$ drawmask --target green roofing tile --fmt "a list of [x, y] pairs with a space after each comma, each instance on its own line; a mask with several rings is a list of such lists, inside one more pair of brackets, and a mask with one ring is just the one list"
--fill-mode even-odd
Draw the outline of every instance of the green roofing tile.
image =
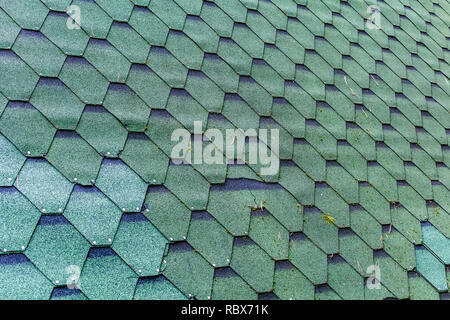
[[259, 210], [255, 210], [252, 212], [249, 230], [249, 237], [254, 241], [275, 260], [283, 260], [288, 257], [289, 237], [288, 231], [268, 212]]
[[72, 5], [77, 5], [82, 13], [81, 28], [91, 37], [101, 39], [105, 39], [107, 36], [113, 21], [111, 17], [94, 1], [78, 0], [73, 0]]
[[375, 162], [370, 162], [368, 166], [368, 181], [389, 201], [394, 202], [398, 200], [397, 184], [395, 179], [381, 166]]
[[350, 209], [350, 215], [351, 227], [354, 232], [361, 238], [373, 249], [378, 249], [382, 248], [382, 230], [380, 223], [375, 220], [371, 215], [360, 206], [352, 206]]
[[0, 10], [1, 31], [0, 32], [1, 36], [0, 37], [0, 48], [3, 49], [10, 49], [17, 37], [21, 30], [21, 28], [2, 10]]
[[129, 21], [129, 25], [134, 29], [146, 40], [152, 45], [164, 45], [166, 41], [169, 29], [156, 15], [147, 8], [135, 6]]
[[34, 207], [30, 201], [15, 188], [0, 188], [0, 207], [2, 214], [0, 217], [1, 221], [2, 229], [0, 240], [0, 249], [2, 253], [13, 252], [23, 251], [27, 245], [38, 222], [40, 217], [40, 212]]
[[414, 106], [411, 102], [402, 95], [397, 95], [397, 108], [391, 108], [391, 122], [392, 126], [400, 132], [408, 141], [416, 143], [417, 139], [414, 125], [421, 126], [422, 122], [420, 110]]
[[289, 261], [293, 264], [315, 285], [325, 283], [327, 282], [327, 255], [317, 247], [302, 233], [298, 233], [291, 236], [289, 251]]
[[148, 59], [148, 66], [166, 82], [170, 87], [180, 88], [184, 87], [188, 71], [188, 69], [173, 56], [172, 56], [170, 52], [163, 48], [156, 47], [152, 47]]
[[364, 279], [348, 264], [340, 257], [335, 257], [330, 260], [328, 267], [328, 283], [343, 299], [354, 300], [360, 300], [364, 299]]
[[360, 275], [365, 276], [367, 270], [369, 266], [373, 265], [373, 252], [371, 248], [359, 237], [355, 233], [348, 229], [341, 229], [339, 233], [339, 252], [340, 256], [356, 270]]
[[50, 78], [41, 78], [31, 96], [30, 103], [44, 115], [55, 127], [59, 129], [74, 130], [82, 114], [84, 107], [84, 103], [80, 101], [78, 97], [58, 79]]
[[147, 184], [133, 171], [124, 163], [120, 160], [104, 159], [96, 180], [95, 185], [119, 207], [123, 212], [137, 212], [141, 211], [141, 206], [144, 201], [147, 188]]
[[440, 144], [429, 134], [424, 130], [420, 128], [419, 128], [415, 131], [417, 131], [418, 143], [435, 161], [441, 161], [442, 159], [442, 149]]
[[315, 300], [342, 300], [342, 298], [332, 289], [327, 285], [323, 285], [323, 286], [316, 287], [315, 292]]
[[86, 49], [85, 56], [88, 61], [94, 66], [111, 82], [125, 82], [131, 66], [131, 64], [115, 47], [105, 40], [101, 40], [91, 39]]
[[2, 283], [3, 283], [0, 295], [1, 300], [42, 300], [49, 299], [53, 289], [51, 282], [44, 276], [39, 271], [23, 254], [16, 254], [12, 255], [8, 255], [0, 256], [0, 266], [2, 270], [0, 277]]
[[314, 300], [314, 285], [300, 272], [290, 263], [284, 261], [279, 263], [275, 265], [274, 288], [274, 293], [282, 299], [287, 300]]
[[[243, 235], [248, 232], [250, 220], [250, 207], [255, 206], [254, 199], [250, 191], [244, 190], [227, 190], [227, 185], [223, 186], [213, 186], [210, 192], [208, 204], [208, 212], [216, 218], [228, 231], [234, 235]], [[230, 184], [228, 188], [232, 187], [231, 182]], [[225, 211], [224, 208], [228, 208]]]
[[345, 96], [340, 90], [333, 86], [325, 86], [325, 92], [326, 96], [325, 97], [326, 102], [346, 121], [355, 121], [355, 107], [354, 103]]
[[213, 283], [214, 269], [201, 255], [194, 250], [185, 242], [181, 242], [170, 246], [168, 254], [165, 258], [166, 262], [163, 272], [164, 275], [182, 291], [186, 296], [204, 300], [211, 296], [211, 288]]
[[337, 159], [338, 163], [346, 170], [358, 181], [367, 181], [367, 162], [364, 158], [359, 152], [346, 142], [342, 142], [338, 142], [337, 153], [338, 151]]
[[316, 52], [323, 58], [334, 68], [339, 69], [337, 68], [342, 68], [342, 55], [326, 40], [322, 37], [316, 37], [315, 40], [315, 52]]
[[149, 7], [151, 11], [157, 15], [165, 24], [167, 24], [170, 29], [182, 30], [186, 17], [186, 13], [172, 0], [151, 0]]
[[343, 199], [349, 203], [359, 203], [358, 188], [358, 184], [357, 180], [352, 177], [345, 169], [336, 162], [333, 161], [328, 163], [327, 168], [327, 183], [338, 192]]
[[422, 224], [423, 244], [439, 258], [444, 264], [448, 265], [450, 260], [450, 252], [447, 251], [450, 240], [442, 234], [434, 227], [429, 223]]
[[234, 242], [232, 258], [231, 259], [231, 268], [243, 278], [257, 293], [273, 291], [273, 279], [275, 266], [274, 265], [274, 261], [256, 244], [251, 240], [247, 238], [235, 238]]
[[230, 268], [226, 268], [224, 269], [216, 269], [213, 285], [212, 294], [212, 299], [217, 300], [229, 300], [234, 299], [255, 300], [259, 297], [257, 294], [245, 281]]
[[129, 134], [127, 141], [123, 150], [120, 154], [120, 158], [144, 180], [147, 184], [160, 184], [165, 180], [169, 159], [156, 145], [143, 134]]
[[284, 1], [284, 3], [277, 1], [262, 0], [258, 2], [258, 11], [273, 25], [278, 29], [285, 29], [287, 25], [287, 15], [295, 15], [295, 4], [291, 1]]
[[408, 275], [410, 293], [410, 300], [439, 300], [439, 294], [423, 277], [416, 273]]
[[297, 112], [295, 108], [284, 99], [274, 99], [274, 103], [272, 109], [272, 117], [295, 138], [305, 138], [305, 120], [299, 112]]
[[324, 38], [342, 54], [349, 54], [350, 52], [350, 44], [348, 40], [333, 26], [328, 24], [325, 28]]
[[169, 165], [165, 182], [164, 185], [178, 197], [192, 210], [200, 210], [205, 209], [208, 201], [209, 185], [205, 179], [189, 165]]
[[239, 77], [237, 73], [223, 60], [217, 56], [210, 54], [205, 54], [202, 68], [202, 72], [208, 76], [212, 80], [224, 91], [228, 93], [236, 93], [238, 88], [239, 82]]
[[280, 50], [276, 46], [265, 44], [264, 55], [264, 59], [283, 79], [288, 80], [295, 80], [295, 64]]
[[66, 287], [55, 287], [52, 293], [50, 300], [88, 300], [88, 299], [80, 290], [75, 288], [71, 289]]
[[438, 178], [438, 174], [436, 164], [434, 160], [421, 148], [417, 146], [414, 146], [412, 152], [412, 162], [429, 178], [433, 180], [437, 180]]
[[212, 81], [202, 72], [198, 71], [190, 71], [187, 78], [185, 88], [208, 112], [220, 113], [223, 105], [223, 101], [226, 94]]
[[126, 263], [110, 248], [93, 248], [90, 252], [83, 268], [80, 279], [80, 284], [83, 292], [89, 299], [98, 300], [132, 300], [138, 277]]
[[414, 245], [398, 231], [391, 227], [384, 227], [383, 230], [383, 238], [384, 250], [398, 263], [406, 270], [411, 270], [415, 267], [416, 263], [416, 258], [414, 250]]
[[248, 13], [246, 23], [249, 28], [262, 40], [266, 43], [275, 43], [276, 35], [276, 29], [262, 14], [257, 11], [253, 10], [248, 10]]
[[[279, 183], [287, 190], [301, 203], [305, 205], [313, 204], [314, 200], [314, 181], [310, 178], [301, 170], [296, 166], [291, 163], [285, 165], [281, 164]], [[302, 183], [298, 183], [299, 180]]]
[[232, 36], [232, 39], [253, 58], [262, 58], [264, 49], [264, 43], [246, 24], [235, 23]]
[[158, 230], [141, 214], [123, 214], [120, 224], [111, 247], [139, 276], [146, 276], [157, 275], [166, 246], [168, 242]]
[[114, 20], [121, 21], [127, 21], [132, 11], [134, 6], [133, 3], [128, 0], [116, 0], [112, 1], [106, 0], [95, 0], [95, 2], [107, 12]]
[[232, 252], [233, 242], [233, 237], [227, 232], [225, 228], [218, 223], [211, 215], [206, 212], [194, 212], [192, 215], [187, 238], [188, 243], [192, 245], [209, 263], [215, 267], [224, 267], [229, 265]]
[[305, 140], [297, 140], [294, 144], [294, 153], [293, 160], [307, 175], [309, 177], [316, 181], [325, 181], [326, 177], [326, 162], [322, 156]]
[[2, 0], [0, 3], [1, 8], [9, 14], [21, 27], [34, 30], [38, 30], [41, 26], [46, 17], [49, 12], [48, 8], [39, 0], [29, 0], [31, 1], [23, 0], [14, 1]]
[[380, 282], [388, 289], [397, 297], [401, 299], [408, 298], [409, 294], [408, 279], [406, 271], [383, 251], [376, 252], [374, 258], [375, 264], [379, 266], [380, 270]]
[[170, 31], [166, 43], [166, 48], [182, 63], [189, 69], [195, 69], [200, 70], [202, 62], [204, 53], [191, 39], [182, 32], [174, 31]]
[[[32, 0], [0, 1], [0, 135], [0, 198], [6, 237], [0, 237], [0, 254], [14, 258], [7, 263], [12, 278], [27, 281], [25, 272], [38, 275], [30, 287], [7, 281], [7, 297], [54, 299], [317, 299], [448, 299], [447, 241], [450, 236], [450, 116], [448, 105], [450, 90], [446, 78], [450, 76], [449, 5], [445, 0], [386, 0], [377, 4], [372, 1], [242, 0]], [[262, 153], [275, 133], [255, 135], [257, 129], [278, 129], [279, 147], [272, 149], [280, 160], [278, 172], [265, 176], [261, 155], [254, 164], [249, 153], [262, 141]], [[215, 133], [238, 128], [247, 133], [242, 154], [225, 156], [225, 145]], [[201, 121], [202, 134], [189, 137], [187, 155], [171, 155], [181, 141], [171, 137], [176, 129], [194, 131], [194, 121]], [[89, 247], [113, 247], [91, 250], [79, 288], [69, 289], [63, 285], [81, 270]], [[196, 163], [192, 153], [200, 146], [225, 164]], [[365, 20], [374, 18], [373, 3], [380, 7], [382, 29], [369, 28]], [[378, 290], [366, 285], [373, 280], [373, 265], [381, 267], [381, 285]], [[16, 259], [11, 253], [23, 252], [28, 258]], [[16, 265], [28, 265], [15, 277]], [[34, 233], [35, 227], [44, 208], [44, 217]], [[42, 291], [34, 283], [45, 283]]]
[[324, 34], [324, 23], [311, 11], [307, 8], [303, 6], [300, 5], [296, 8], [298, 8], [297, 13], [297, 19], [301, 21], [314, 35], [319, 36], [323, 36]]
[[441, 262], [425, 248], [421, 246], [416, 247], [417, 271], [426, 279], [439, 291], [448, 291], [448, 286], [445, 271], [445, 265]]
[[72, 274], [71, 266], [76, 266], [81, 270], [89, 251], [90, 245], [76, 229], [62, 216], [43, 216], [38, 224], [31, 240], [25, 252], [26, 256], [55, 284], [72, 284], [70, 277]]
[[64, 211], [64, 215], [87, 240], [94, 245], [110, 245], [120, 221], [122, 213], [120, 209], [115, 206], [112, 201], [107, 198], [102, 192], [95, 187], [87, 187], [75, 186], [68, 203]]
[[29, 99], [39, 79], [36, 73], [15, 54], [11, 51], [1, 50], [0, 55], [2, 58], [0, 62], [0, 71], [3, 76], [0, 82], [0, 91], [10, 100], [25, 100]]
[[131, 90], [128, 86], [120, 84], [111, 84], [106, 95], [105, 100], [103, 104], [106, 109], [119, 119], [123, 126], [124, 126], [130, 131], [138, 131], [143, 132], [147, 124], [151, 109], [145, 104], [143, 100]]
[[398, 185], [399, 201], [403, 206], [407, 209], [418, 219], [422, 221], [426, 220], [427, 215], [427, 211], [425, 201], [412, 187], [405, 183], [400, 182]]
[[350, 224], [349, 205], [338, 195], [341, 193], [338, 193], [326, 184], [316, 184], [315, 192], [314, 203], [321, 211], [328, 215], [332, 216], [334, 219], [334, 224], [339, 227], [348, 227]]
[[241, 75], [246, 75], [250, 74], [252, 63], [252, 58], [235, 42], [231, 39], [221, 38], [217, 52], [218, 56], [224, 60], [233, 68], [235, 72]]
[[272, 96], [261, 86], [252, 78], [250, 77], [241, 76], [240, 79], [238, 92], [241, 97], [261, 116], [270, 116], [273, 102]]
[[323, 212], [325, 213], [320, 212], [317, 208], [305, 208], [304, 217], [304, 232], [308, 238], [324, 251], [328, 254], [334, 254], [338, 252], [338, 227], [324, 218], [329, 213]]
[[400, 157], [390, 148], [382, 142], [377, 143], [377, 162], [383, 166], [396, 180], [405, 180], [406, 176], [404, 165], [404, 161], [400, 159]]
[[191, 214], [190, 210], [166, 188], [162, 187], [149, 187], [145, 202], [145, 207], [144, 214], [150, 221], [167, 239], [174, 241], [183, 240], [186, 236], [188, 231]]
[[426, 177], [422, 171], [411, 163], [406, 163], [405, 167], [406, 175], [406, 180], [424, 199], [429, 200], [433, 198], [432, 191], [431, 183], [430, 179]]
[[280, 96], [280, 97], [284, 95], [284, 81], [282, 77], [263, 60], [255, 59], [253, 61], [251, 76], [261, 85], [274, 96]]
[[214, 30], [209, 27], [202, 19], [196, 16], [188, 16], [184, 27], [183, 32], [196, 42], [198, 46], [206, 52], [214, 53], [217, 52], [220, 37], [216, 34]]
[[62, 13], [51, 11], [47, 17], [41, 29], [41, 32], [64, 52], [68, 55], [78, 56], [82, 56], [90, 37], [81, 29], [69, 29], [66, 25], [68, 17], [67, 13]]
[[288, 18], [287, 31], [303, 48], [308, 49], [313, 49], [314, 47], [314, 36], [298, 19], [292, 18]]
[[[77, 128], [77, 132], [102, 155], [116, 157], [123, 148], [127, 137], [127, 131], [114, 116], [107, 112], [103, 107], [93, 106], [87, 106], [84, 111]], [[115, 133], [111, 135], [111, 131]]]
[[66, 61], [61, 71], [60, 78], [84, 103], [95, 104], [102, 104], [103, 100], [108, 88], [108, 81], [90, 64], [84, 58], [70, 57]]
[[376, 220], [382, 224], [387, 224], [391, 222], [390, 215], [390, 208], [389, 201], [384, 198], [375, 188], [367, 183], [363, 183], [365, 184], [360, 184], [360, 203]]
[[180, 290], [167, 280], [164, 276], [160, 275], [160, 276], [148, 278], [140, 278], [137, 284], [135, 291], [134, 300], [186, 300], [186, 298]]
[[247, 14], [247, 9], [238, 1], [240, 0], [214, 0], [214, 2], [236, 22], [245, 22]]
[[47, 151], [53, 139], [56, 129], [46, 120], [42, 114], [31, 105], [27, 103], [11, 102], [4, 111], [0, 119], [0, 132], [9, 140], [24, 154], [28, 156], [40, 156], [47, 153]]
[[334, 74], [333, 69], [321, 56], [310, 50], [307, 50], [306, 52], [304, 64], [322, 80], [325, 84], [330, 84], [334, 82]]
[[221, 9], [213, 2], [203, 2], [202, 10], [201, 11], [200, 16], [219, 36], [224, 37], [231, 37], [234, 25], [233, 20]]
[[401, 206], [393, 205], [391, 211], [392, 225], [400, 232], [410, 241], [414, 244], [418, 244], [422, 243], [422, 235], [421, 230], [420, 221], [411, 214], [408, 210]]
[[11, 142], [7, 140], [4, 136], [0, 134], [0, 148], [1, 152], [0, 161], [0, 186], [4, 187], [11, 186], [15, 183], [16, 177], [20, 170], [26, 158], [17, 150]]
[[273, 185], [272, 186], [268, 185], [265, 186], [257, 183], [253, 186], [249, 183], [249, 190], [254, 198], [253, 204], [257, 204], [261, 207], [261, 201], [265, 209], [266, 209], [290, 232], [296, 232], [302, 230], [302, 211], [296, 199], [288, 192], [279, 186]]
[[133, 63], [146, 63], [150, 48], [150, 45], [131, 27], [127, 23], [122, 23], [114, 22], [112, 26], [108, 35], [107, 40], [126, 57]]
[[18, 176], [16, 186], [36, 207], [44, 213], [61, 213], [67, 202], [73, 187], [72, 183], [70, 182], [50, 164], [45, 159], [27, 159]]
[[175, 0], [184, 10], [186, 12], [189, 14], [196, 15], [198, 16], [200, 13], [202, 6], [202, 0], [193, 0], [195, 1], [187, 0]]
[[[66, 58], [64, 54], [42, 34], [39, 32], [23, 30], [19, 35], [14, 44], [13, 51], [32, 67], [34, 71], [42, 76], [56, 76], [59, 72]], [[46, 59], [37, 58], [41, 55], [46, 56]]]
[[168, 97], [170, 93], [170, 87], [162, 80], [158, 76], [154, 71], [145, 66], [137, 64], [133, 64], [127, 79], [127, 85], [136, 92], [139, 97], [144, 100], [149, 107], [159, 109], [164, 108], [167, 102]]
[[325, 85], [321, 79], [319, 78], [305, 66], [301, 65], [296, 68], [296, 77], [295, 81], [316, 100], [325, 100]]
[[305, 139], [319, 152], [321, 156], [327, 160], [335, 160], [337, 157], [337, 140], [325, 129], [317, 122], [314, 120], [310, 120], [306, 122], [306, 134]]
[[308, 119], [315, 118], [316, 110], [316, 101], [295, 82], [293, 81], [287, 82], [286, 80], [285, 85], [285, 96], [288, 101], [293, 105], [295, 109], [301, 113], [304, 117]]
[[88, 185], [92, 184], [96, 177], [100, 167], [102, 158], [90, 145], [77, 134], [75, 132], [59, 131], [56, 135], [48, 152], [46, 159], [61, 173], [69, 180], [84, 185]]

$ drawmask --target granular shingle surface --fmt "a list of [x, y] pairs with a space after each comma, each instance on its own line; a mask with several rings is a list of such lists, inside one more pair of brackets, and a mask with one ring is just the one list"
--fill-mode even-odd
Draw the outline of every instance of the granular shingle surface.
[[[444, 299], [450, 295], [450, 6], [449, 0], [204, 0], [0, 0], [0, 283], [0, 299], [263, 299], [268, 297], [283, 299]], [[171, 161], [172, 131], [182, 128], [193, 130], [195, 121], [202, 121], [202, 129], [279, 129], [281, 162], [279, 173], [264, 176], [255, 164], [177, 164]], [[193, 144], [206, 144], [201, 137], [193, 137]]]

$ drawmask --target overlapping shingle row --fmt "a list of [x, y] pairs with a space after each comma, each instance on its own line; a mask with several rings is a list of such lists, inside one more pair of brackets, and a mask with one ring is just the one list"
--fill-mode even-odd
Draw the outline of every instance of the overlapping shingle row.
[[[0, 298], [189, 299], [377, 299], [389, 297], [420, 299], [449, 299], [450, 263], [450, 6], [447, 0], [347, 0], [194, 0], [0, 0], [0, 269]], [[175, 128], [193, 129], [193, 121], [201, 121], [206, 128], [279, 129], [281, 169], [273, 176], [261, 176], [258, 164], [175, 165], [169, 158], [175, 143], [170, 137]], [[367, 28], [368, 6], [377, 5], [381, 13], [381, 29]], [[80, 8], [81, 28], [69, 28], [66, 10], [71, 4]], [[381, 287], [373, 290], [365, 284], [374, 266], [380, 267]], [[79, 277], [79, 284], [66, 286]]]

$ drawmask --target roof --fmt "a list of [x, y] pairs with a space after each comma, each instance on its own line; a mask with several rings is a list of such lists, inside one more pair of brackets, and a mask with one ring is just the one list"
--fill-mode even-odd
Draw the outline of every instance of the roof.
[[[0, 299], [381, 299], [390, 297], [417, 299], [450, 299], [450, 8], [448, 0], [344, 0], [115, 0], [0, 0], [0, 283]], [[193, 121], [202, 121], [204, 128], [279, 129], [281, 167], [276, 175], [262, 176], [256, 164], [177, 165], [170, 160], [172, 131], [181, 128], [193, 129]], [[373, 273], [382, 284], [373, 290]], [[381, 16], [381, 29], [373, 28]]]

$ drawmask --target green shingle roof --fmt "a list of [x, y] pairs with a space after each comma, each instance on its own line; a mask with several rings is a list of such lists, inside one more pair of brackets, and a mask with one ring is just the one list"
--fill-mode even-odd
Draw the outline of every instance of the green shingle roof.
[[[0, 0], [0, 282], [0, 299], [267, 299], [381, 299], [391, 297], [417, 299], [448, 299], [450, 292], [450, 9], [447, 0], [395, 1], [350, 0], [342, 1], [308, 0], [115, 0]], [[192, 130], [194, 121], [203, 121], [203, 128], [279, 129], [281, 170], [273, 176], [260, 176], [259, 166], [246, 164], [200, 165], [177, 165], [169, 160], [175, 142], [170, 140], [173, 130], [183, 127]], [[381, 29], [367, 28], [368, 6], [378, 4], [381, 14]], [[372, 265], [380, 267], [381, 284], [378, 290], [366, 285]], [[80, 28], [69, 28], [68, 6], [80, 7]]]

